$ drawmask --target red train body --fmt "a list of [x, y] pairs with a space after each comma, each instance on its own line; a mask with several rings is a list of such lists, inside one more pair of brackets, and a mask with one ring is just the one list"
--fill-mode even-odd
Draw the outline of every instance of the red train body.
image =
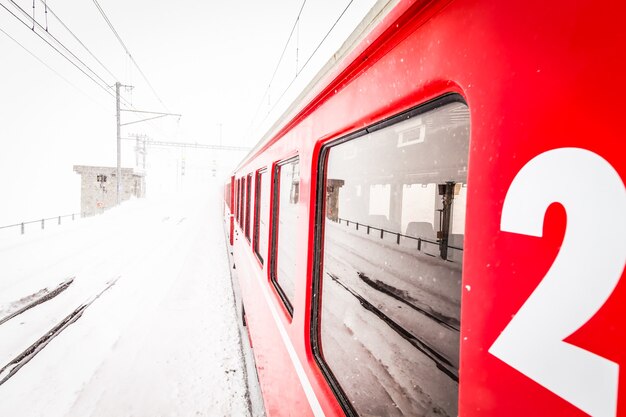
[[623, 274], [626, 257], [626, 147], [620, 122], [626, 70], [626, 2], [565, 2], [405, 1], [384, 9], [364, 35], [312, 85], [237, 169], [225, 191], [228, 228], [267, 415], [321, 415], [602, 416], [626, 415], [626, 281]]

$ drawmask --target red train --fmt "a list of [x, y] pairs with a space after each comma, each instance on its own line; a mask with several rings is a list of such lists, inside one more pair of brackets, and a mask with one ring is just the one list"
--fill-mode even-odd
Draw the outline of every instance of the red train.
[[626, 69], [626, 4], [622, 1], [412, 1], [383, 3], [263, 139], [239, 165], [226, 189], [226, 218], [267, 415], [388, 416], [626, 416], [626, 286], [623, 273], [626, 260], [626, 146], [621, 121]]

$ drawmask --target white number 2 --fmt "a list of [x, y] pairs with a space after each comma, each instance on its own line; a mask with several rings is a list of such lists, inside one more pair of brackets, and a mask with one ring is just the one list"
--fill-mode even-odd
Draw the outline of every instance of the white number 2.
[[544, 217], [548, 206], [555, 202], [562, 203], [567, 214], [567, 225], [561, 248], [547, 274], [489, 349], [490, 353], [552, 392], [592, 416], [616, 416], [617, 410], [619, 364], [563, 341], [592, 318], [607, 300], [620, 280], [626, 260], [626, 190], [620, 176], [606, 160], [591, 151], [577, 148], [561, 148], [542, 153], [527, 163], [514, 178], [505, 198], [501, 221], [501, 231], [540, 237], [542, 233]]

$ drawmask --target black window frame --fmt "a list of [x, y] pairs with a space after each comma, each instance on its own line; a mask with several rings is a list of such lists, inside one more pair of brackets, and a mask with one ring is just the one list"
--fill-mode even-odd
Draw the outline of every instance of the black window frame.
[[235, 214], [237, 226], [238, 225], [240, 224], [240, 219], [239, 215], [241, 206], [241, 199], [240, 190], [241, 192], [240, 183], [240, 179], [237, 179], [236, 200], [237, 198], [236, 206], [236, 210]]
[[238, 181], [234, 180], [234, 184], [231, 191], [233, 193], [232, 198], [233, 206], [231, 210], [231, 215], [234, 217], [236, 217], [237, 204], [238, 204], [237, 199], [237, 182]]
[[254, 210], [253, 237], [253, 250], [261, 264], [264, 265], [264, 260], [263, 256], [259, 251], [260, 225], [260, 211], [262, 192], [262, 187], [263, 185], [261, 179], [262, 174], [268, 173], [266, 168], [258, 169], [255, 175], [255, 187]]
[[240, 202], [238, 223], [241, 229], [243, 230], [244, 225], [243, 220], [243, 216], [245, 204], [245, 177], [241, 177], [240, 180]]
[[240, 200], [240, 196], [239, 194], [240, 190], [239, 186], [240, 184], [239, 179], [236, 179], [235, 194], [235, 204], [234, 215], [236, 224], [239, 224], [239, 214]]
[[354, 132], [326, 143], [321, 147], [317, 163], [317, 170], [314, 219], [314, 241], [312, 271], [311, 311], [310, 320], [310, 341], [313, 357], [315, 361], [345, 414], [349, 417], [358, 417], [358, 414], [352, 405], [348, 397], [336, 379], [330, 366], [325, 362], [322, 354], [321, 337], [321, 319], [320, 314], [322, 306], [321, 275], [323, 268], [324, 226], [324, 219], [326, 208], [326, 177], [328, 157], [330, 150], [338, 145], [385, 128], [400, 122], [436, 109], [442, 106], [453, 103], [462, 103], [468, 105], [461, 95], [454, 93], [449, 93], [419, 105]]
[[278, 220], [280, 213], [279, 207], [280, 199], [280, 171], [282, 166], [295, 162], [299, 163], [299, 154], [276, 163], [273, 168], [272, 189], [272, 201], [271, 214], [272, 220], [270, 242], [270, 280], [281, 299], [290, 317], [293, 317], [293, 306], [277, 280], [277, 266], [278, 232]]
[[248, 174], [246, 177], [245, 186], [246, 202], [244, 218], [244, 235], [249, 242], [251, 241], [250, 232], [250, 226], [251, 204], [252, 202], [250, 196], [251, 192], [252, 174]]

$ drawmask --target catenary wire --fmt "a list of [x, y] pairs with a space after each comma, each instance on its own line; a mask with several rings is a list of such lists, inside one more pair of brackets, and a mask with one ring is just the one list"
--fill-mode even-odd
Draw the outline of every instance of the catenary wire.
[[[113, 97], [115, 97], [113, 85], [109, 85], [104, 79], [97, 74], [94, 70], [81, 60], [60, 41], [48, 31], [46, 31], [39, 23], [35, 22], [36, 26], [40, 28], [58, 44], [63, 47], [66, 51], [85, 67], [99, 79], [101, 83], [98, 82], [81, 68], [73, 61], [39, 34], [36, 30], [33, 29], [25, 22], [3, 5], [3, 7], [17, 19], [32, 30], [38, 36], [73, 65], [91, 79], [102, 88], [106, 88], [107, 93]], [[10, 0], [11, 3], [23, 13], [26, 17], [31, 18], [20, 6], [16, 4], [14, 0]], [[120, 100], [126, 105], [133, 108], [135, 107], [128, 100], [121, 96], [120, 95]], [[83, 44], [80, 40], [76, 39], [82, 44]]]
[[[77, 61], [86, 69], [90, 72], [105, 86], [110, 89], [108, 82], [101, 77], [90, 67], [78, 57], [66, 46], [53, 35], [49, 32], [44, 29], [37, 21], [32, 21], [36, 28], [39, 28], [57, 44], [70, 54]], [[10, 0], [14, 7], [20, 11], [24, 15], [28, 18], [29, 17], [28, 13], [17, 4], [14, 0]], [[3, 7], [24, 24], [26, 24], [30, 29], [30, 26], [23, 21], [16, 15], [3, 5]], [[41, 38], [41, 39], [46, 40], [36, 30], [31, 28], [35, 34]], [[78, 68], [80, 67], [74, 62], [69, 59], [67, 59], [71, 62]], [[54, 46], [50, 42], [46, 41], [50, 46]], [[84, 71], [81, 67], [81, 71], [87, 75], [89, 75]], [[53, 48], [58, 52], [61, 53], [57, 48]], [[93, 79], [90, 75], [89, 78]], [[109, 94], [113, 94], [110, 91]]]
[[296, 75], [296, 79], [300, 71], [301, 73], [325, 41], [337, 24], [341, 19], [353, 2], [355, 0], [350, 0], [342, 12], [327, 32], [320, 42], [316, 47], [307, 60], [303, 65], [300, 70]]
[[280, 102], [286, 93], [297, 79], [299, 74], [303, 71], [312, 58], [316, 53], [338, 23], [346, 12], [354, 0], [350, 0], [342, 12], [313, 51], [310, 56], [309, 56], [300, 70], [283, 91], [270, 110], [260, 123], [261, 126], [272, 113]]
[[[22, 14], [32, 21], [33, 26], [23, 20], [6, 6], [0, 2], [1, 6], [21, 23], [30, 29], [42, 40], [97, 85], [110, 96], [115, 97], [114, 86], [110, 85], [91, 68], [79, 58], [64, 44], [42, 26], [13, 0], [9, 0]], [[81, 64], [86, 68], [81, 68], [77, 63], [41, 35], [35, 28], [39, 28], [56, 43], [65, 50]], [[128, 56], [142, 74], [148, 84], [152, 87], [147, 79], [130, 54], [127, 49]], [[131, 108], [136, 109], [134, 105], [122, 96], [119, 97], [123, 103]], [[161, 130], [151, 122], [147, 123], [161, 132]], [[76, 40], [87, 49], [81, 41], [72, 33]], [[58, 17], [57, 20], [66, 27], [67, 30], [71, 32]], [[91, 76], [86, 70], [87, 70], [95, 76]], [[158, 100], [167, 108], [160, 99]], [[155, 96], [156, 92], [152, 89]], [[121, 38], [118, 38], [121, 43]], [[103, 64], [98, 60], [101, 65]], [[95, 79], [96, 77], [100, 82]], [[108, 21], [108, 18], [104, 18]]]
[[[17, 15], [3, 4], [0, 3], [1, 6], [21, 23], [34, 33], [43, 41], [47, 44], [56, 52], [86, 76], [111, 97], [115, 98], [115, 95], [113, 91], [113, 86], [108, 85], [102, 78], [96, 75], [104, 84], [104, 85], [99, 82], [59, 49], [46, 39], [38, 32], [30, 26], [29, 22], [24, 21]], [[16, 42], [30, 54], [69, 84], [94, 101], [91, 97], [63, 77], [56, 71], [27, 49], [13, 38], [7, 33], [3, 31], [9, 37]], [[45, 33], [52, 37], [56, 42], [61, 44], [72, 56], [76, 56], [68, 48], [46, 31]], [[120, 99], [123, 103], [131, 108], [136, 109], [130, 102], [120, 95]], [[155, 126], [153, 122], [148, 122], [149, 125], [163, 133], [159, 127]], [[95, 72], [79, 59], [77, 60], [87, 67], [91, 72], [95, 74]], [[26, 14], [30, 21], [31, 16]], [[139, 117], [141, 116], [133, 115], [135, 117]], [[42, 25], [36, 24], [40, 27]], [[16, 7], [21, 8], [16, 5]]]
[[[35, 30], [33, 30], [29, 23], [23, 20], [12, 11], [5, 6], [4, 4], [0, 3], [1, 6], [21, 23], [28, 28], [60, 55], [80, 71], [104, 91], [115, 99], [115, 95], [113, 91], [113, 86], [109, 86], [102, 78], [96, 75], [97, 78], [101, 80], [101, 82], [98, 81], [88, 73], [69, 57], [56, 47], [49, 41], [43, 37], [40, 33]], [[47, 31], [45, 33], [52, 37], [58, 43], [73, 56], [76, 56], [69, 49]], [[125, 104], [133, 108], [135, 107], [130, 102], [123, 97], [120, 96], [121, 101]], [[82, 61], [78, 59], [79, 62], [89, 69], [89, 71], [95, 74], [95, 72]], [[43, 64], [50, 68], [47, 64]], [[151, 122], [151, 126], [155, 127]], [[32, 17], [28, 16], [29, 20]], [[41, 61], [38, 57], [37, 59]], [[55, 71], [55, 73], [59, 73]]]
[[269, 91], [270, 87], [273, 82], [278, 71], [280, 65], [283, 59], [289, 43], [297, 26], [301, 16], [303, 10], [307, 0], [304, 0], [288, 37], [279, 59], [268, 84], [268, 87], [264, 95], [261, 100], [262, 103], [266, 95]]
[[[110, 91], [110, 87], [105, 83], [104, 85], [99, 82], [89, 74], [75, 62], [62, 52], [50, 42], [42, 36], [36, 31], [33, 30], [33, 32], [59, 54], [91, 80], [104, 91], [111, 96], [114, 97], [114, 94]], [[31, 26], [26, 22], [24, 21], [12, 11], [5, 6], [4, 4], [0, 3], [0, 6], [16, 18], [16, 19], [30, 30], [32, 30]]]
[[100, 65], [113, 79], [119, 79], [103, 64], [101, 60], [96, 57], [95, 55], [62, 20], [53, 10], [48, 4], [47, 6], [47, 0], [38, 0], [44, 4], [49, 12], [73, 37]]
[[73, 87], [78, 89], [78, 88], [53, 68], [33, 53], [17, 40], [4, 30], [0, 27], [0, 32], [1, 32], [15, 43], [22, 49], [54, 73], [65, 82]]
[[170, 111], [166, 105], [163, 102], [144, 73], [137, 63], [127, 47], [114, 27], [104, 11], [100, 5], [97, 0], [93, 0], [96, 7], [106, 22], [109, 27], [116, 37], [122, 46], [134, 65], [137, 69], [155, 96], [161, 104], [168, 112]]
[[39, 62], [51, 71], [66, 83], [70, 86], [101, 107], [104, 108], [103, 105], [77, 86], [71, 82], [41, 59], [17, 40], [4, 30], [0, 27], [0, 32], [1, 32], [15, 43], [22, 49]]
[[303, 10], [307, 0], [304, 0], [301, 6], [299, 11], [283, 49], [271, 77], [267, 87], [264, 93], [261, 98], [250, 124], [248, 130], [250, 130], [263, 104], [265, 98], [268, 94], [271, 88], [273, 82], [283, 58], [293, 34], [294, 31], [297, 26]]

